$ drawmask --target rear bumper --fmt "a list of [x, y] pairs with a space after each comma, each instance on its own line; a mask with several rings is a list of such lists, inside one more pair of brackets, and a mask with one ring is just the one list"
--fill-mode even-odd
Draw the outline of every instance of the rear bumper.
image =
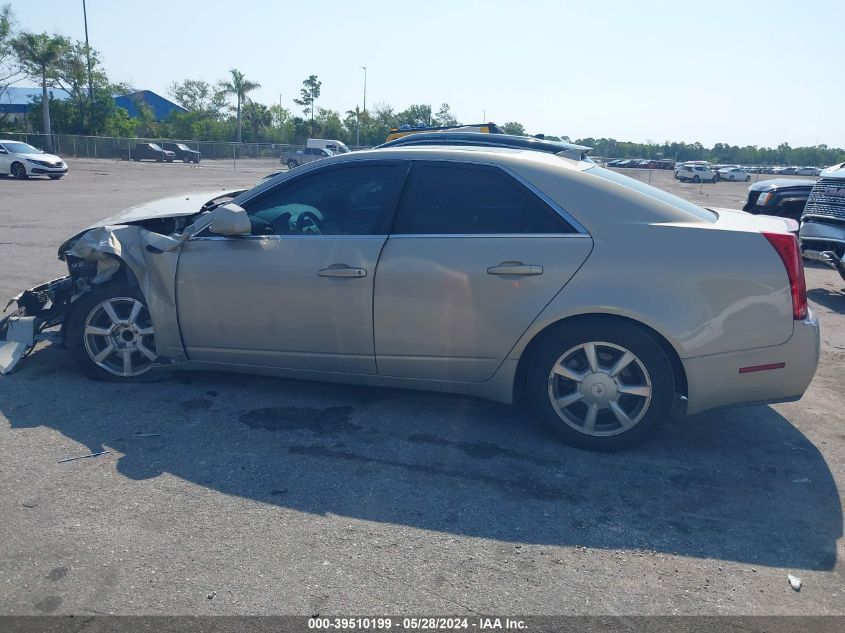
[[[758, 404], [797, 400], [803, 395], [812, 380], [818, 366], [820, 349], [820, 334], [818, 320], [811, 311], [806, 320], [794, 322], [793, 336], [783, 345], [744, 351], [682, 359], [682, 363], [686, 372], [688, 385], [687, 413], [692, 414], [719, 407]], [[740, 372], [744, 368], [760, 368], [782, 364], [784, 367]]]

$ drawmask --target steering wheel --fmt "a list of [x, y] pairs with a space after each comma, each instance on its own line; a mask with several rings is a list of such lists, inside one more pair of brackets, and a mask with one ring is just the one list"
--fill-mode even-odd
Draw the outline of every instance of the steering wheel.
[[295, 226], [299, 234], [322, 234], [322, 221], [316, 214], [310, 211], [306, 211], [298, 214], [296, 221]]

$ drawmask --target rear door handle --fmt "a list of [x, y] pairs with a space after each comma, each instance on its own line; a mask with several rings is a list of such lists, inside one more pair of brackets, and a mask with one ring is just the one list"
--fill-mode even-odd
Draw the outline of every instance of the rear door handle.
[[539, 265], [528, 265], [518, 261], [503, 261], [499, 265], [487, 268], [487, 273], [493, 275], [506, 275], [529, 276], [534, 276], [543, 274], [543, 267]]
[[367, 270], [364, 268], [356, 268], [341, 264], [335, 264], [329, 267], [318, 271], [318, 275], [322, 277], [360, 278], [367, 277]]

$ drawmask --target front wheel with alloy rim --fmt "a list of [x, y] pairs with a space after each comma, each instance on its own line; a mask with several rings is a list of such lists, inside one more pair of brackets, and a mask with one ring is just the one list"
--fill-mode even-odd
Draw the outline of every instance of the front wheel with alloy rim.
[[82, 297], [76, 306], [69, 324], [67, 339], [72, 348], [75, 359], [89, 377], [101, 380], [116, 381], [136, 379], [150, 371], [156, 359], [154, 327], [144, 298], [140, 290], [125, 283], [112, 283], [97, 289]]
[[566, 442], [584, 448], [603, 451], [623, 450], [640, 443], [652, 435], [668, 417], [674, 396], [674, 377], [671, 365], [659, 344], [645, 330], [618, 320], [599, 318], [561, 327], [549, 334], [538, 347], [528, 367], [526, 391], [532, 406], [550, 430]]
[[21, 179], [26, 179], [28, 176], [25, 166], [19, 162], [14, 162], [11, 166], [11, 173], [14, 178]]

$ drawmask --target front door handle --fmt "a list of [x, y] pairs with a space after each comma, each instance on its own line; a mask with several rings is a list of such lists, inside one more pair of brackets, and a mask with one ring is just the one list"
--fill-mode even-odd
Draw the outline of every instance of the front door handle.
[[487, 268], [487, 273], [493, 275], [506, 275], [529, 276], [534, 276], [543, 274], [543, 267], [539, 265], [529, 265], [525, 264], [520, 261], [504, 261], [495, 266]]
[[364, 268], [358, 268], [350, 267], [344, 264], [335, 264], [329, 267], [318, 271], [318, 275], [322, 277], [360, 278], [367, 277], [367, 270]]

